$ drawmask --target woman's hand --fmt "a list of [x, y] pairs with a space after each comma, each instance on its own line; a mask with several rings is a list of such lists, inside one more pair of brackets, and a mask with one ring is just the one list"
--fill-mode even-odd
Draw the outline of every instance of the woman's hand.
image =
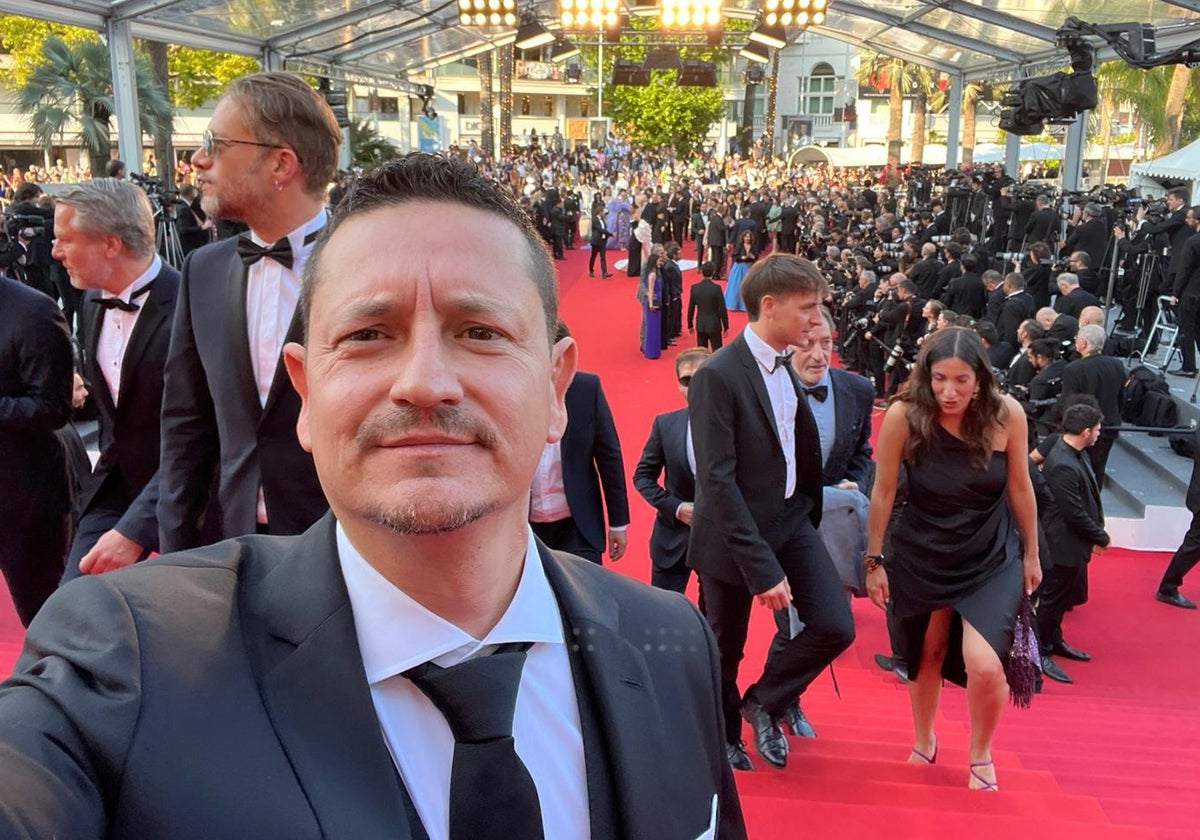
[[1035, 555], [1024, 559], [1024, 571], [1025, 591], [1026, 595], [1031, 595], [1036, 590], [1042, 579], [1042, 572], [1039, 558]]
[[882, 566], [878, 566], [873, 570], [868, 570], [866, 577], [867, 590], [872, 603], [884, 610], [890, 598], [890, 591], [888, 578], [886, 570]]

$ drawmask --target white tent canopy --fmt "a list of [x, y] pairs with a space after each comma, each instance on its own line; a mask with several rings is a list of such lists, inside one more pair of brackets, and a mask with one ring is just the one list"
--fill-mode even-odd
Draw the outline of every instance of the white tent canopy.
[[1133, 165], [1130, 171], [1130, 185], [1140, 190], [1152, 192], [1160, 192], [1165, 188], [1182, 182], [1190, 187], [1193, 203], [1200, 188], [1200, 139], [1188, 145], [1157, 159]]

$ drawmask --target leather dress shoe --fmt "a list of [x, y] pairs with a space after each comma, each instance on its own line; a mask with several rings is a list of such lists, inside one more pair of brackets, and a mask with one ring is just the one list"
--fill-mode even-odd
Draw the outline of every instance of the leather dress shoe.
[[1048, 655], [1041, 656], [1041, 666], [1042, 672], [1046, 677], [1062, 683], [1070, 684], [1074, 682], [1072, 677], [1068, 674]]
[[727, 759], [732, 769], [736, 770], [749, 771], [753, 770], [753, 765], [744, 747], [744, 743], [740, 741], [732, 744], [726, 744], [726, 749]]
[[747, 698], [743, 702], [740, 709], [740, 714], [750, 725], [754, 733], [754, 743], [756, 750], [765, 761], [777, 768], [785, 768], [787, 763], [788, 743], [780, 728], [769, 713], [755, 700]]
[[894, 670], [894, 661], [893, 657], [883, 654], [874, 654], [874, 663], [883, 670], [891, 672]]
[[1194, 378], [1198, 375], [1196, 370], [1190, 370], [1179, 369], [1166, 372], [1170, 375], [1186, 378]]
[[909, 680], [909, 677], [906, 663], [900, 662], [894, 659], [893, 662], [893, 671], [900, 682], [908, 684]]
[[783, 715], [783, 721], [792, 735], [805, 738], [816, 738], [816, 733], [801, 709], [798, 700], [786, 708]]
[[1093, 658], [1088, 654], [1069, 645], [1063, 641], [1058, 642], [1049, 652], [1075, 661], [1084, 662], [1089, 662]]
[[1161, 590], [1156, 593], [1156, 600], [1180, 608], [1193, 610], [1197, 609], [1197, 604], [1176, 590], [1175, 592], [1165, 592]]

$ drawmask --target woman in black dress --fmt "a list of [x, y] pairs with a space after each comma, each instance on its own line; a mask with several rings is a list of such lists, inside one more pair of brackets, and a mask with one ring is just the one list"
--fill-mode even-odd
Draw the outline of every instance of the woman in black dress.
[[[905, 387], [885, 413], [878, 440], [876, 477], [868, 516], [867, 587], [874, 604], [891, 609], [905, 631], [915, 737], [909, 763], [935, 763], [937, 751], [934, 723], [943, 677], [966, 687], [971, 724], [969, 788], [997, 790], [990, 745], [1009, 691], [1005, 670], [1022, 592], [1031, 593], [1040, 580], [1035, 499], [1027, 462], [1025, 413], [1013, 398], [999, 395], [982, 341], [973, 330], [950, 326], [927, 337]], [[891, 533], [891, 557], [880, 556], [902, 462], [907, 472], [907, 501]]]

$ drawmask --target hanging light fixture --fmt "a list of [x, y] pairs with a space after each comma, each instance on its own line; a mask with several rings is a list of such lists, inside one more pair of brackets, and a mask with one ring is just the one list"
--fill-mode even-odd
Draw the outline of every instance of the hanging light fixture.
[[550, 43], [555, 40], [555, 36], [531, 12], [523, 16], [514, 45], [517, 50], [530, 50]]
[[551, 61], [555, 63], [565, 61], [580, 54], [580, 49], [567, 38], [561, 36], [556, 39], [551, 51]]

